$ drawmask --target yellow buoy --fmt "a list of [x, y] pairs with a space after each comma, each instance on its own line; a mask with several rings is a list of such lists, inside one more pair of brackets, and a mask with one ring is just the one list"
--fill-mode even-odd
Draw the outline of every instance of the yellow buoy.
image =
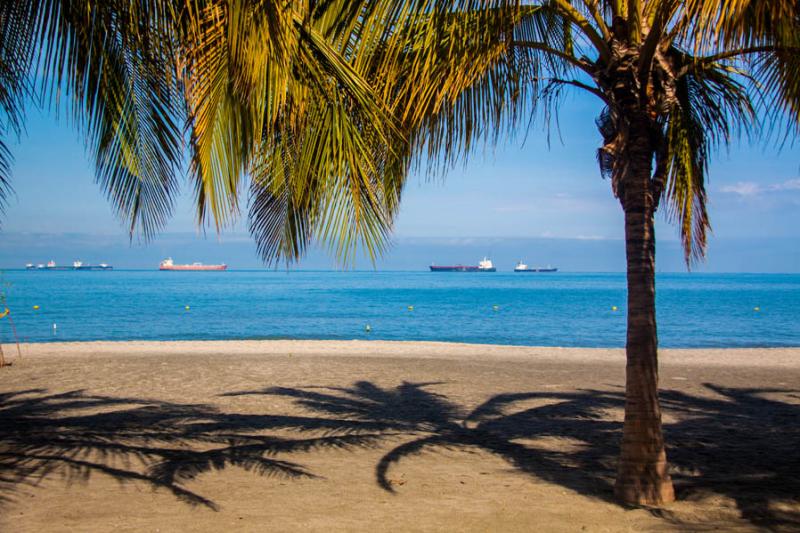
[[190, 310], [190, 306], [188, 305], [186, 305], [185, 308], [186, 311], [189, 311]]
[[498, 311], [499, 310], [499, 306], [497, 305], [493, 305], [493, 309], [494, 311]]
[[616, 306], [612, 306], [611, 309], [613, 311], [617, 311], [618, 309], [618, 307]]
[[759, 312], [760, 311], [760, 307], [754, 307], [754, 309], [752, 309], [756, 312]]
[[39, 310], [40, 308], [40, 306], [38, 305], [34, 305], [33, 308], [33, 310]]
[[414, 306], [413, 305], [409, 305], [408, 308], [409, 311], [413, 311], [414, 310]]
[[4, 318], [9, 315], [10, 311], [8, 308], [6, 308], [1, 312], [0, 313], [0, 319]]

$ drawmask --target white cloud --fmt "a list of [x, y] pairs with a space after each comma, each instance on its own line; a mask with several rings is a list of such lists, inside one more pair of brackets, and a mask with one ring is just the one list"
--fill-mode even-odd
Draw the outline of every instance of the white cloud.
[[787, 181], [780, 184], [773, 185], [770, 190], [780, 191], [789, 190], [800, 190], [800, 178], [798, 179], [792, 179]]
[[737, 194], [741, 196], [752, 196], [761, 193], [761, 187], [757, 184], [753, 182], [738, 182], [734, 184], [722, 187], [721, 192]]
[[766, 193], [774, 192], [800, 190], [800, 179], [791, 179], [784, 182], [764, 185], [760, 185], [754, 182], [744, 181], [722, 187], [721, 192], [736, 194], [743, 197], [750, 197]]

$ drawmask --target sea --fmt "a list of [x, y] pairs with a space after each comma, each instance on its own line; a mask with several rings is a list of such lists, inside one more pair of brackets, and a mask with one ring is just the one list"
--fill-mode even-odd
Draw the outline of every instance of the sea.
[[[169, 272], [149, 271], [21, 271], [2, 272], [2, 293], [20, 341], [35, 342], [116, 340], [281, 339], [366, 339], [440, 341], [537, 346], [622, 347], [625, 343], [626, 313], [626, 279], [623, 273], [449, 273], [365, 271], [284, 271]], [[722, 274], [682, 273], [657, 275], [657, 314], [660, 346], [668, 347], [775, 347], [800, 346], [800, 274]], [[0, 318], [0, 342], [13, 342], [12, 321]]]

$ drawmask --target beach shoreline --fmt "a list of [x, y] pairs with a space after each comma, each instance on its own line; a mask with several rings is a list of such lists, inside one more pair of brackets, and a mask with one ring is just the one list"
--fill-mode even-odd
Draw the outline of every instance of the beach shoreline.
[[[509, 360], [524, 361], [547, 360], [594, 363], [618, 363], [625, 360], [625, 348], [560, 347], [462, 343], [431, 341], [353, 340], [187, 340], [165, 341], [96, 341], [23, 343], [19, 345], [23, 357], [105, 356], [114, 355], [137, 357], [170, 355], [207, 356], [216, 354], [235, 355], [260, 355], [265, 356], [294, 354], [298, 355], [363, 357], [374, 358], [387, 357], [455, 360], [460, 359]], [[728, 347], [722, 348], [659, 348], [660, 364], [667, 365], [746, 367], [800, 367], [800, 347]], [[2, 347], [7, 359], [13, 362], [17, 355], [17, 346], [12, 343], [3, 343]]]
[[665, 438], [679, 501], [658, 511], [624, 508], [613, 502], [613, 487], [624, 406], [625, 358], [623, 349], [588, 349], [380, 341], [175, 341], [23, 344], [20, 360], [13, 344], [2, 344], [11, 366], [0, 370], [0, 531], [254, 531], [372, 531], [379, 529], [418, 531], [531, 531], [631, 531], [716, 529], [737, 531], [792, 530], [800, 526], [800, 456], [800, 348], [661, 350], [661, 393]]

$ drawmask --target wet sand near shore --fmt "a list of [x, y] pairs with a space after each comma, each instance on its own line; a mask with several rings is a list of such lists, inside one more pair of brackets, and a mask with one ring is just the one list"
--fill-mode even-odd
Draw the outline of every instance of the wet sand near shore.
[[622, 350], [512, 347], [435, 343], [363, 341], [189, 341], [185, 342], [114, 342], [23, 345], [20, 360], [13, 345], [2, 345], [13, 366], [0, 369], [0, 531], [544, 531], [799, 530], [800, 521], [800, 349], [662, 350], [661, 384], [666, 440], [679, 501], [662, 509], [624, 508], [612, 502], [613, 478], [621, 430], [625, 362]]

